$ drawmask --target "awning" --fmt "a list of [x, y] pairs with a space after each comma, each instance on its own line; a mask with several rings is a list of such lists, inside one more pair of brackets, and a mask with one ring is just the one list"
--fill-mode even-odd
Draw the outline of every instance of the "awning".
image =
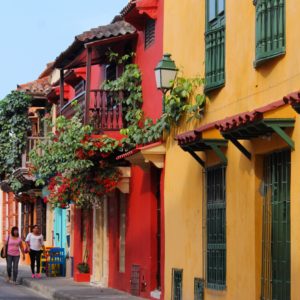
[[290, 104], [295, 111], [300, 113], [300, 92], [296, 92], [288, 95], [279, 100], [249, 112], [250, 111], [245, 112], [217, 121], [205, 125], [177, 136], [178, 143], [182, 149], [189, 152], [199, 162], [204, 166], [204, 162], [194, 153], [197, 151], [204, 151], [211, 149], [215, 151], [218, 156], [222, 159], [221, 155], [220, 148], [225, 146], [224, 140], [214, 140], [210, 141], [202, 138], [202, 132], [215, 128], [219, 130], [221, 134], [225, 139], [230, 141], [249, 159], [251, 159], [251, 154], [238, 140], [250, 140], [262, 136], [268, 136], [274, 133], [278, 135], [291, 149], [294, 149], [294, 142], [285, 130], [294, 127], [295, 119], [290, 113], [283, 113], [284, 117], [270, 117], [270, 112], [280, 109], [281, 113], [283, 108], [286, 104]]
[[115, 160], [120, 160], [124, 159], [128, 161], [132, 164], [134, 165], [138, 165], [145, 169], [146, 168], [147, 168], [150, 162], [154, 164], [157, 168], [161, 168], [160, 169], [164, 167], [164, 163], [166, 150], [165, 145], [162, 141], [150, 144], [141, 146], [138, 146], [134, 149], [123, 154], [118, 156]]
[[245, 113], [240, 115], [225, 119], [216, 123], [216, 128], [219, 129], [223, 137], [229, 140], [249, 159], [251, 159], [251, 153], [237, 140], [250, 140], [262, 136], [267, 136], [275, 133], [289, 145], [294, 150], [294, 142], [284, 130], [285, 128], [294, 128], [295, 118], [265, 118], [262, 112], [256, 111]]
[[198, 156], [196, 152], [204, 152], [208, 150], [212, 150], [220, 159], [223, 164], [227, 164], [227, 158], [223, 152], [221, 148], [227, 148], [228, 141], [224, 139], [208, 139], [202, 137], [202, 133], [203, 129], [211, 126], [204, 127], [196, 129], [198, 130], [193, 131], [177, 136], [178, 143], [181, 148], [185, 151], [189, 153], [202, 167], [205, 167], [205, 161]]

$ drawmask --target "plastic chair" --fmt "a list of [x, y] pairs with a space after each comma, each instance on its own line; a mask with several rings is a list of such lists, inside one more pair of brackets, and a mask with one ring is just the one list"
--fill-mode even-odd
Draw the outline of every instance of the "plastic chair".
[[66, 269], [65, 252], [64, 248], [53, 248], [49, 250], [49, 255], [46, 264], [47, 268], [46, 266], [47, 271], [46, 275], [50, 277], [57, 276], [65, 276]]

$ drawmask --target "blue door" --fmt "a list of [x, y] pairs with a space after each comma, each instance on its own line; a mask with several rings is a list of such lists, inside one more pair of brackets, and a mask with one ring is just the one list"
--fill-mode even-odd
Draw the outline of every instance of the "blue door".
[[54, 243], [55, 247], [58, 247], [66, 249], [67, 247], [66, 228], [66, 209], [56, 208], [55, 207], [54, 216]]

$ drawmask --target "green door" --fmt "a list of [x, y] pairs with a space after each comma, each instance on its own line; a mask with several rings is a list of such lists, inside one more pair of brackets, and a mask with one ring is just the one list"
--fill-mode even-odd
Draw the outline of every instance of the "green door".
[[262, 299], [269, 300], [290, 300], [290, 151], [283, 151], [268, 155], [265, 159], [265, 188], [263, 234], [263, 247], [262, 292]]

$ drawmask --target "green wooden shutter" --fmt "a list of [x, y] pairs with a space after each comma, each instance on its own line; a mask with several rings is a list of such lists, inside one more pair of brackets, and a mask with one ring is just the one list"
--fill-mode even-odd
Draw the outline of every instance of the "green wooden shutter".
[[253, 2], [256, 7], [256, 55], [255, 66], [258, 66], [265, 61], [283, 54], [285, 53], [285, 48], [286, 44], [285, 39], [285, 0], [257, 0]]
[[262, 257], [261, 297], [262, 300], [291, 300], [290, 283], [291, 272], [290, 245], [290, 169], [291, 163], [290, 159], [291, 155], [289, 150], [286, 151], [276, 152], [265, 157], [264, 165], [264, 190], [263, 213]]
[[205, 66], [205, 92], [218, 88], [222, 87], [225, 82], [225, 0], [206, 0], [206, 22], [205, 45], [206, 49]]
[[225, 289], [226, 285], [226, 182], [225, 177], [226, 171], [226, 167], [222, 165], [207, 169], [206, 183], [207, 187], [207, 256], [206, 260], [207, 270], [206, 279], [208, 288], [219, 290]]

